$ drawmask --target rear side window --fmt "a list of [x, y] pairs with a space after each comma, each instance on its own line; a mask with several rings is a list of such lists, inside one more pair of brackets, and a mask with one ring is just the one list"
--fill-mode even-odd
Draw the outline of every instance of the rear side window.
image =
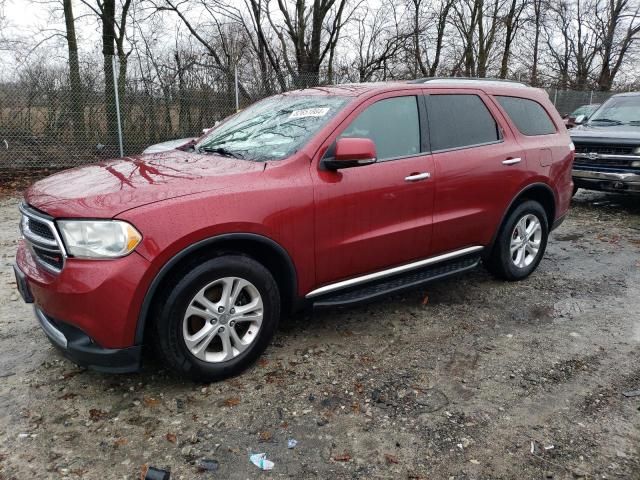
[[382, 161], [394, 158], [414, 155], [420, 153], [420, 128], [417, 97], [412, 96], [397, 97], [381, 100], [366, 108], [345, 130], [339, 137], [358, 138], [369, 138], [375, 142], [378, 160]]
[[520, 132], [524, 135], [531, 136], [552, 134], [557, 131], [551, 119], [543, 107], [535, 101], [528, 99], [516, 97], [500, 96], [496, 96], [497, 100], [507, 113]]
[[473, 94], [432, 94], [428, 97], [428, 115], [431, 146], [434, 151], [465, 147], [496, 142], [501, 139], [500, 131], [496, 122], [480, 97]]

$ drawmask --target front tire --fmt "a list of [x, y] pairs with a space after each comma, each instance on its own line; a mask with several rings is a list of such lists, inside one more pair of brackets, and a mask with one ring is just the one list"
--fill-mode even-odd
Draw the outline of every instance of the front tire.
[[272, 275], [264, 266], [252, 259], [241, 255], [227, 255], [205, 261], [176, 280], [168, 296], [159, 309], [153, 337], [156, 351], [167, 366], [180, 375], [185, 375], [197, 381], [210, 382], [236, 375], [253, 363], [267, 347], [277, 327], [280, 315], [280, 298], [277, 285]]
[[498, 278], [513, 281], [521, 280], [529, 276], [538, 266], [545, 252], [549, 233], [547, 216], [543, 207], [537, 201], [527, 200], [517, 206], [509, 215], [501, 227], [491, 254], [485, 262], [487, 269]]

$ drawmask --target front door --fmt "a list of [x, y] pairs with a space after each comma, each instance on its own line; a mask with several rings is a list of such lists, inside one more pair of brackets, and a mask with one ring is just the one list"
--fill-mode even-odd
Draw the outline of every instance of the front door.
[[[322, 170], [319, 158], [315, 159], [312, 169], [314, 184], [316, 243], [316, 286], [381, 270], [427, 257], [430, 252], [434, 187], [434, 170], [426, 139], [423, 99], [413, 91], [379, 95], [367, 100], [342, 123], [328, 143], [332, 144], [340, 137], [371, 138], [376, 145], [377, 163], [334, 171]], [[330, 146], [324, 156], [330, 156], [333, 150]]]

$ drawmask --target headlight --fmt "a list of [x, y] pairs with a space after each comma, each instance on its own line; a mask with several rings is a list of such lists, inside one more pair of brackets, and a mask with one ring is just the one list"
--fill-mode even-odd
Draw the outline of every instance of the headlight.
[[70, 256], [85, 258], [115, 258], [125, 256], [135, 249], [142, 239], [141, 235], [133, 226], [126, 222], [111, 220], [59, 220], [57, 224], [61, 232], [66, 249]]
[[636, 147], [633, 151], [634, 154], [636, 155], [640, 155], [640, 147]]

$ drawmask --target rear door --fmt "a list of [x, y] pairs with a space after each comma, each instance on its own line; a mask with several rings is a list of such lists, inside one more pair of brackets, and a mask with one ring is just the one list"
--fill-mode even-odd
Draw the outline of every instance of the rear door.
[[433, 199], [433, 161], [429, 153], [425, 129], [424, 104], [418, 89], [381, 94], [366, 100], [343, 122], [320, 150], [329, 158], [336, 140], [341, 137], [371, 138], [377, 146], [377, 163], [332, 172], [320, 168], [320, 158], [316, 158], [316, 168], [312, 168], [316, 209], [316, 282], [320, 285], [380, 270], [427, 257], [430, 251]]
[[487, 95], [476, 89], [428, 89], [426, 93], [430, 140], [437, 179], [432, 250], [434, 255], [471, 246], [486, 246], [491, 242], [508, 204], [528, 176], [525, 155], [500, 111]]

